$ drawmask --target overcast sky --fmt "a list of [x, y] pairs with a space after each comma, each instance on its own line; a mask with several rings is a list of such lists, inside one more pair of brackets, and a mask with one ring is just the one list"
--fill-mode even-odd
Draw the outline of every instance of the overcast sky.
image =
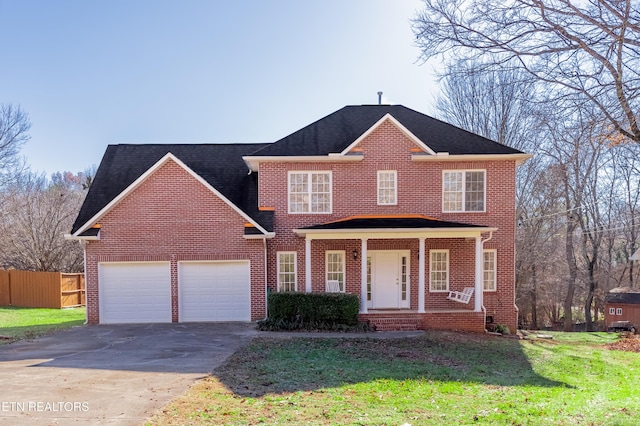
[[431, 115], [436, 89], [431, 65], [420, 65], [409, 21], [421, 4], [419, 0], [201, 0], [111, 0], [107, 1], [65, 0], [0, 0], [0, 33], [2, 61], [0, 68], [0, 102], [18, 104], [31, 116], [31, 139], [22, 151], [34, 171], [49, 173], [57, 171], [79, 172], [99, 163], [108, 143], [234, 143], [275, 141], [347, 105], [377, 103], [377, 91], [384, 91], [384, 103], [401, 104]]

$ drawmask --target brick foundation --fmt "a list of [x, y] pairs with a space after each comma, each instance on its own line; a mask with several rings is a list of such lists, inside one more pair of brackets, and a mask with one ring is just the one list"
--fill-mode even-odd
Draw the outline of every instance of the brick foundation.
[[397, 312], [376, 312], [364, 314], [359, 314], [359, 321], [366, 321], [375, 326], [377, 331], [405, 331], [434, 329], [449, 330], [455, 330], [480, 333], [485, 333], [485, 316], [483, 312], [465, 311], [434, 312], [420, 313], [409, 311], [405, 312], [399, 311]]

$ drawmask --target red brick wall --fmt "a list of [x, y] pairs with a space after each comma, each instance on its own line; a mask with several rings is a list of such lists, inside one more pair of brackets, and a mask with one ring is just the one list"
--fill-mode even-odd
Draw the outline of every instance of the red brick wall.
[[[304, 291], [305, 275], [305, 240], [293, 234], [292, 229], [332, 221], [356, 214], [420, 214], [432, 216], [443, 220], [490, 226], [499, 228], [484, 247], [497, 249], [497, 291], [484, 293], [484, 304], [489, 316], [515, 330], [517, 325], [517, 311], [515, 307], [514, 239], [515, 231], [515, 161], [439, 162], [417, 162], [411, 160], [411, 149], [417, 146], [390, 122], [384, 122], [359, 144], [364, 156], [363, 161], [342, 163], [260, 163], [259, 182], [260, 206], [275, 207], [275, 226], [276, 238], [268, 242], [269, 250], [268, 270], [269, 287], [275, 289], [277, 284], [276, 269], [276, 251], [297, 251], [298, 290]], [[453, 169], [485, 169], [487, 185], [486, 213], [442, 213], [442, 171]], [[332, 172], [333, 194], [333, 209], [331, 214], [288, 214], [288, 171], [302, 171], [323, 170]], [[454, 240], [427, 239], [426, 244], [426, 308], [466, 308], [460, 304], [446, 300], [446, 294], [428, 292], [429, 248], [450, 248], [451, 289], [459, 290], [474, 283], [475, 241], [462, 239]], [[316, 240], [312, 242], [312, 286], [314, 291], [324, 290], [325, 249], [346, 250], [347, 291], [360, 294], [360, 259], [354, 261], [350, 254], [355, 247], [360, 253], [360, 240], [352, 240], [324, 242]], [[369, 249], [411, 249], [411, 308], [417, 308], [418, 256], [418, 239], [404, 240], [369, 240]], [[377, 206], [377, 170], [397, 170], [398, 204], [394, 206]], [[473, 309], [473, 298], [468, 308]]]
[[[268, 241], [268, 287], [277, 289], [277, 251], [297, 251], [297, 290], [305, 291], [305, 240], [293, 233], [293, 229], [339, 219], [356, 214], [423, 214], [441, 219], [500, 228], [484, 246], [497, 250], [497, 292], [484, 292], [484, 306], [495, 322], [505, 324], [515, 331], [517, 323], [517, 310], [514, 305], [515, 161], [458, 162], [442, 161], [417, 162], [411, 160], [412, 150], [417, 146], [390, 122], [385, 122], [359, 143], [365, 158], [357, 162], [303, 163], [260, 163], [259, 180], [260, 206], [275, 207], [275, 238]], [[178, 319], [177, 262], [181, 260], [249, 259], [251, 263], [252, 291], [252, 320], [265, 317], [263, 242], [259, 240], [244, 240], [243, 235], [245, 220], [177, 164], [170, 160], [101, 219], [101, 240], [87, 245], [87, 299], [89, 322], [98, 322], [98, 300], [97, 263], [103, 261], [131, 261], [162, 260], [171, 262], [173, 321]], [[475, 243], [473, 239], [428, 239], [426, 243], [425, 300], [427, 309], [473, 309], [473, 297], [468, 306], [446, 300], [446, 293], [429, 293], [429, 249], [450, 249], [450, 289], [459, 290], [474, 283]], [[288, 171], [327, 170], [332, 172], [333, 194], [333, 210], [331, 214], [288, 214], [287, 195]], [[485, 169], [487, 182], [486, 213], [442, 213], [442, 171], [453, 169]], [[325, 250], [344, 250], [346, 254], [346, 290], [360, 295], [360, 258], [354, 261], [352, 253], [355, 248], [360, 253], [360, 240], [325, 241], [315, 240], [312, 244], [312, 291], [325, 291]], [[418, 239], [368, 240], [368, 250], [410, 250], [411, 284], [410, 300], [412, 309], [417, 309], [418, 289]], [[392, 206], [377, 206], [377, 170], [397, 170], [399, 204]], [[460, 321], [472, 321], [471, 325], [461, 325], [462, 329], [485, 327], [477, 324], [480, 313], [462, 313]], [[440, 321], [424, 323], [428, 328], [439, 327]]]
[[[607, 303], [605, 307], [605, 323], [608, 328], [612, 322], [621, 321], [629, 321], [636, 326], [636, 330], [640, 328], [640, 304]], [[611, 315], [609, 311], [612, 307], [616, 313], [618, 308], [622, 309], [622, 315], [615, 314]]]
[[109, 261], [147, 261], [158, 260], [171, 262], [172, 320], [178, 322], [178, 299], [177, 262], [184, 260], [249, 260], [251, 267], [251, 289], [252, 295], [251, 318], [255, 320], [265, 317], [264, 256], [262, 240], [247, 240], [243, 239], [245, 219], [175, 162], [169, 160], [103, 217], [99, 221], [101, 228], [99, 241], [92, 241], [87, 245], [86, 278], [88, 321], [96, 324], [99, 320], [98, 287], [98, 263]]

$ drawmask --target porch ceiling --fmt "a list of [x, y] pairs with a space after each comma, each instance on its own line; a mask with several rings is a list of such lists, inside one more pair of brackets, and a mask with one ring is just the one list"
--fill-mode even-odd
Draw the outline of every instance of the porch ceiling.
[[310, 226], [293, 230], [297, 235], [313, 239], [355, 239], [370, 238], [381, 239], [404, 238], [456, 238], [479, 237], [484, 233], [496, 231], [498, 228], [456, 222], [446, 221], [423, 215], [394, 215], [384, 216], [361, 215], [352, 216], [339, 220]]

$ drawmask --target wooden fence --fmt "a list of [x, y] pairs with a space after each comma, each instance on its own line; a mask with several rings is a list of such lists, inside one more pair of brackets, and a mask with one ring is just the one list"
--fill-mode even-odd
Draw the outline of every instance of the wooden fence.
[[0, 306], [17, 306], [26, 307], [59, 308], [79, 306], [85, 306], [85, 289], [84, 274], [72, 274], [56, 272], [39, 272], [12, 270], [0, 270]]

